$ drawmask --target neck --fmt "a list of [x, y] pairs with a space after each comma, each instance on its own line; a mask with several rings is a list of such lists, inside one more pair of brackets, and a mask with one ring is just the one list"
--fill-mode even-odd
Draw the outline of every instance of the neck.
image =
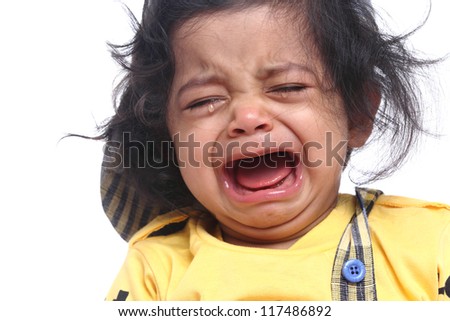
[[268, 239], [253, 238], [249, 236], [238, 233], [228, 228], [224, 225], [219, 223], [222, 235], [224, 241], [230, 244], [241, 246], [260, 248], [275, 249], [288, 249], [294, 244], [303, 236], [306, 234], [327, 217], [334, 207], [336, 203], [332, 206], [314, 221], [305, 228], [290, 236], [282, 238], [277, 239], [267, 238]]
[[278, 241], [275, 242], [271, 241], [260, 241], [247, 239], [239, 237], [236, 237], [232, 235], [228, 234], [222, 229], [223, 239], [226, 243], [241, 246], [258, 248], [277, 249], [289, 249], [300, 237], [295, 237], [291, 239]]

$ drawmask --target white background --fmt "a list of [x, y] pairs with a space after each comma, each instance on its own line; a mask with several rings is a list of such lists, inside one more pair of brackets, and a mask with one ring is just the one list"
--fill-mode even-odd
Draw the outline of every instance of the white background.
[[[102, 211], [99, 193], [99, 177], [103, 143], [73, 138], [58, 141], [66, 132], [95, 135], [95, 126], [112, 113], [111, 93], [118, 70], [107, 50], [106, 41], [122, 43], [131, 36], [128, 20], [120, 4], [114, 0], [42, 1], [23, 1], [4, 1], [0, 8], [1, 107], [0, 208], [0, 306], [18, 309], [16, 317], [23, 316], [42, 315], [51, 308], [71, 308], [63, 319], [69, 319], [75, 308], [82, 309], [89, 303], [102, 301], [124, 258], [127, 246], [113, 230]], [[428, 118], [438, 121], [438, 130], [444, 134], [442, 138], [425, 140], [414, 159], [392, 178], [373, 184], [388, 194], [407, 195], [413, 197], [450, 203], [449, 138], [450, 60], [439, 66], [432, 75], [434, 82], [426, 88], [428, 102], [436, 111]], [[428, 23], [412, 40], [415, 48], [432, 57], [438, 57], [450, 52], [448, 11], [450, 6], [447, 0], [435, 0]], [[425, 17], [429, 1], [379, 0], [374, 2], [376, 7], [382, 6], [392, 16], [388, 20], [394, 30], [404, 31], [412, 28]], [[138, 13], [143, 1], [129, 0], [127, 4]], [[351, 193], [353, 186], [344, 179], [342, 190]], [[30, 308], [22, 309], [20, 303], [26, 302]], [[370, 155], [361, 161], [370, 161], [374, 156]]]

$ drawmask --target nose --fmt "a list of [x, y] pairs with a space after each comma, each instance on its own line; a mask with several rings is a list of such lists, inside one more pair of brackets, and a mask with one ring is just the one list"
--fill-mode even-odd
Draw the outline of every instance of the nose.
[[273, 121], [269, 114], [260, 106], [237, 106], [233, 111], [233, 118], [228, 127], [228, 135], [231, 137], [237, 137], [243, 135], [251, 135], [257, 133], [258, 131], [267, 132], [271, 131], [273, 127]]

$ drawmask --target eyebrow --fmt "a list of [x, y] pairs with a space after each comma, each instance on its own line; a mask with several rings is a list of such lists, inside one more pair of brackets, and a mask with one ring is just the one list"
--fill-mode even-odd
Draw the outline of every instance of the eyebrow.
[[203, 76], [205, 75], [201, 75], [192, 78], [183, 85], [180, 88], [177, 93], [178, 98], [184, 92], [192, 88], [204, 86], [206, 84], [218, 84], [222, 83], [221, 79], [217, 76], [215, 75]]
[[258, 76], [261, 78], [270, 78], [270, 77], [275, 75], [293, 70], [295, 70], [311, 74], [315, 76], [316, 76], [316, 74], [313, 69], [305, 65], [300, 64], [291, 62], [286, 62], [288, 63], [284, 63], [264, 68], [258, 72]]

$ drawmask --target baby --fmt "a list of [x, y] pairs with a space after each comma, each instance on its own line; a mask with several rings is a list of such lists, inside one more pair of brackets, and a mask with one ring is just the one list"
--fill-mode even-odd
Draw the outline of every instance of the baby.
[[416, 58], [404, 48], [403, 38], [384, 35], [378, 30], [370, 1], [349, 0], [248, 1], [154, 0], [145, 2], [141, 22], [136, 24], [136, 35], [128, 46], [115, 47], [115, 57], [128, 71], [117, 91], [119, 106], [103, 132], [106, 143], [102, 177], [103, 205], [115, 228], [129, 243], [129, 254], [106, 300], [450, 300], [450, 209], [447, 205], [385, 195], [381, 191], [357, 188], [355, 195], [339, 194], [341, 175], [353, 151], [365, 145], [370, 135], [388, 137], [392, 151], [389, 163], [371, 176], [372, 181], [398, 168], [422, 130], [413, 78], [415, 70], [431, 63]]

